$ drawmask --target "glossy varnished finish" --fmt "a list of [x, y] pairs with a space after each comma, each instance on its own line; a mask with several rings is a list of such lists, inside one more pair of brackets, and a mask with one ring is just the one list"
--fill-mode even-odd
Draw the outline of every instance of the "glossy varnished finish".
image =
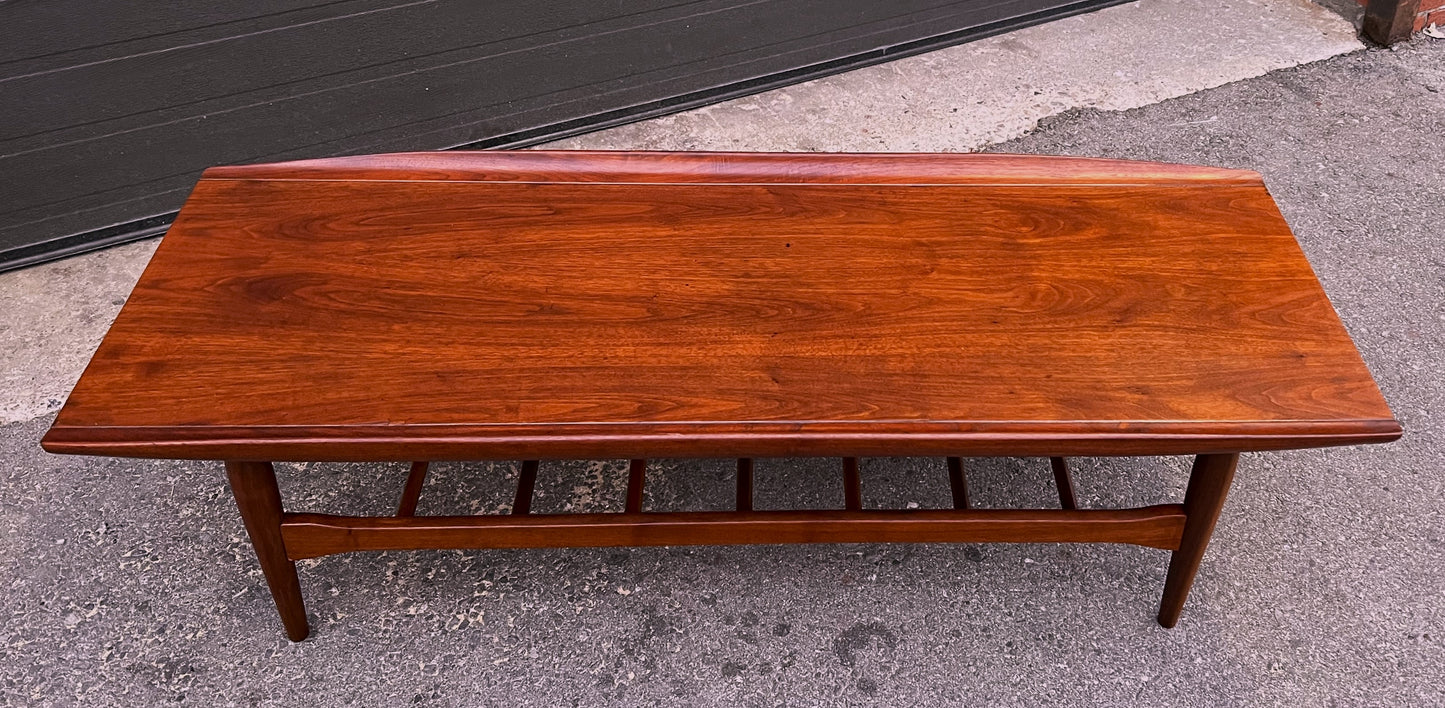
[[518, 152], [413, 154], [212, 169], [197, 187], [43, 443], [53, 452], [215, 459], [383, 460], [1020, 454], [1035, 455], [1214, 453], [1388, 441], [1401, 432], [1258, 176], [1251, 172], [1116, 161], [986, 155], [789, 155]]
[[[1238, 451], [1392, 441], [1401, 432], [1256, 173], [1100, 160], [979, 155], [792, 155], [521, 152], [388, 155], [208, 170], [42, 444], [56, 452], [225, 460], [237, 502], [290, 637], [307, 635], [294, 560], [360, 550], [824, 542], [1128, 542], [1173, 551], [1158, 621], [1176, 623], [1230, 486]], [[522, 459], [511, 515], [415, 517], [428, 462], [414, 462], [394, 518], [285, 513], [272, 466], [261, 459], [356, 460]], [[1198, 454], [1184, 503], [1129, 509], [1079, 509], [1064, 455], [1186, 454]], [[559, 515], [531, 513], [539, 459], [630, 459], [623, 513]], [[649, 457], [739, 457], [735, 512], [648, 511], [642, 505]], [[754, 511], [753, 456], [842, 456], [842, 511]], [[864, 510], [859, 456], [945, 455], [954, 510]], [[971, 509], [962, 455], [1049, 456], [1062, 509]]]

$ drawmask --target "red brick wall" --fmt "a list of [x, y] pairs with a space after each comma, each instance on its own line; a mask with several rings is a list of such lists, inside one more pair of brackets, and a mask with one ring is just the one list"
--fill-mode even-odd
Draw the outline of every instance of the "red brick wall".
[[1445, 25], [1445, 0], [1421, 0], [1420, 11], [1416, 18], [1414, 30], [1418, 31], [1431, 24]]

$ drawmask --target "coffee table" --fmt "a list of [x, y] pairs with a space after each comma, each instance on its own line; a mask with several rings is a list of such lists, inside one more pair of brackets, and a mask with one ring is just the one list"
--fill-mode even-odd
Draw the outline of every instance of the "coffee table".
[[[204, 174], [47, 435], [43, 447], [54, 453], [221, 460], [289, 637], [299, 641], [309, 633], [294, 560], [360, 550], [843, 542], [1100, 542], [1136, 544], [1173, 551], [1158, 619], [1166, 627], [1176, 624], [1242, 452], [1392, 441], [1402, 433], [1257, 173], [1214, 168], [1073, 158], [1010, 156], [545, 152], [541, 151], [397, 154], [210, 169]], [[285, 512], [272, 460], [411, 462], [395, 516], [377, 518]], [[1066, 456], [1197, 455], [1183, 502], [1125, 509], [1077, 509]], [[509, 515], [416, 516], [428, 460], [519, 460], [521, 480]], [[601, 514], [531, 514], [532, 489], [540, 460], [631, 459], [625, 510]], [[737, 512], [653, 511], [642, 507], [647, 458], [738, 457]], [[845, 509], [834, 511], [754, 511], [753, 458], [839, 456]], [[1050, 457], [1062, 509], [976, 509], [969, 504], [963, 457], [999, 455]], [[952, 509], [865, 510], [857, 460], [864, 456], [940, 456], [952, 484]]]

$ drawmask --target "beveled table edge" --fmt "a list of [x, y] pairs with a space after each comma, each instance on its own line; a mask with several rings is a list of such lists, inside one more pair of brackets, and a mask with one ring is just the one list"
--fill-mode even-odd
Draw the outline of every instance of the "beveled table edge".
[[524, 150], [520, 151], [466, 151], [397, 153], [350, 156], [265, 164], [211, 167], [204, 172], [201, 180], [330, 181], [402, 181], [582, 184], [851, 184], [995, 186], [1051, 186], [1074, 185], [1105, 186], [1263, 186], [1263, 176], [1251, 170], [1101, 158], [975, 153], [794, 153]]
[[811, 422], [699, 423], [602, 423], [486, 425], [193, 426], [146, 427], [53, 426], [44, 437], [41, 446], [50, 453], [170, 459], [360, 461], [681, 458], [776, 457], [985, 456], [1109, 456], [1199, 454], [1295, 449], [1392, 442], [1404, 433], [1393, 419], [1353, 420], [1221, 422], [1166, 421], [1036, 423], [1028, 422], [902, 422], [880, 423]]

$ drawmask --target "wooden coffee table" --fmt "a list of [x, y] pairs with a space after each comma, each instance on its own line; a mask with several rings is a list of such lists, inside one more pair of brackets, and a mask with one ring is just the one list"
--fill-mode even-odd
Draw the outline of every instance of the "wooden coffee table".
[[[308, 632], [294, 560], [357, 550], [838, 542], [1113, 542], [1173, 550], [1158, 622], [1175, 625], [1230, 484], [1239, 452], [1387, 442], [1402, 433], [1257, 173], [1121, 161], [1019, 156], [520, 152], [453, 152], [372, 156], [212, 169], [205, 173], [42, 443], [56, 453], [222, 460], [289, 637], [300, 641]], [[413, 461], [395, 517], [355, 517], [285, 512], [270, 460]], [[1183, 502], [1130, 509], [1076, 509], [1065, 456], [1198, 455]], [[428, 460], [522, 460], [519, 489], [510, 516], [415, 516]], [[529, 514], [538, 460], [631, 459], [626, 510], [608, 514]], [[650, 511], [642, 506], [646, 458], [738, 457], [737, 512]], [[752, 459], [777, 456], [841, 456], [845, 510], [753, 511]], [[864, 510], [857, 461], [860, 456], [940, 456], [953, 487], [953, 509]], [[971, 509], [963, 456], [1050, 456], [1063, 509]]]

